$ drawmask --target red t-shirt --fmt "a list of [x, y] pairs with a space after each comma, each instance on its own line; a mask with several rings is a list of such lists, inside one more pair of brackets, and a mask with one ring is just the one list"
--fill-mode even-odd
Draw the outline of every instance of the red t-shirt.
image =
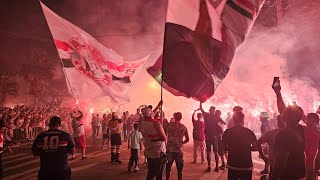
[[308, 127], [304, 127], [305, 141], [305, 147], [306, 161], [306, 165], [309, 166], [313, 166], [314, 159], [317, 153], [319, 146], [320, 135], [317, 129], [315, 128]]
[[205, 139], [205, 132], [204, 134], [205, 125], [203, 121], [196, 120], [198, 121], [193, 121], [193, 139], [199, 141], [204, 141]]

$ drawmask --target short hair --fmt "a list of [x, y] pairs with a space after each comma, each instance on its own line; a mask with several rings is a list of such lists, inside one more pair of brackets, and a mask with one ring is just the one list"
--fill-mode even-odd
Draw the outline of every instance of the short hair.
[[173, 115], [176, 121], [180, 121], [182, 118], [182, 113], [180, 112], [175, 112], [177, 113], [173, 113], [175, 114]]
[[317, 124], [319, 124], [319, 115], [316, 113], [310, 113], [307, 115], [307, 119], [312, 121], [313, 122]]
[[133, 128], [134, 126], [135, 131], [136, 130], [139, 128], [139, 124], [138, 123], [134, 123]]
[[57, 116], [54, 116], [50, 118], [49, 128], [50, 127], [56, 127], [61, 125], [61, 118]]
[[146, 117], [150, 117], [152, 113], [152, 110], [149, 108], [142, 108], [141, 111], [143, 116]]
[[211, 109], [216, 110], [216, 107], [214, 106], [210, 106], [210, 107], [209, 111], [213, 110]]
[[241, 112], [234, 112], [233, 116], [233, 120], [235, 124], [239, 124], [243, 122], [244, 121], [244, 117], [245, 117], [243, 113]]
[[216, 110], [215, 114], [219, 114], [220, 117], [222, 113], [220, 110]]
[[295, 125], [293, 124], [298, 124], [301, 119], [303, 118], [304, 114], [304, 113], [301, 107], [300, 107], [296, 105], [292, 106], [288, 106], [284, 111], [282, 116], [282, 120], [287, 124], [289, 123]]
[[233, 108], [233, 112], [242, 112], [243, 108], [239, 106], [236, 106]]
[[147, 107], [152, 110], [154, 108], [152, 107], [154, 106], [150, 105]]

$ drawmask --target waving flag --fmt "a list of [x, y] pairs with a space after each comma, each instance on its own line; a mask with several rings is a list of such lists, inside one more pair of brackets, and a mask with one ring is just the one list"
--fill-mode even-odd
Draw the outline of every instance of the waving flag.
[[83, 30], [57, 15], [47, 7], [41, 3], [42, 8], [59, 54], [64, 69], [69, 90], [75, 97], [77, 99], [93, 98], [105, 96], [109, 96], [111, 100], [121, 104], [130, 101], [127, 95], [127, 91], [130, 86], [143, 66], [148, 57], [136, 61], [124, 62], [122, 57], [110, 49], [107, 48], [100, 43], [94, 38]]
[[149, 74], [158, 79], [162, 74], [163, 87], [176, 96], [180, 96], [191, 97], [203, 102], [210, 98], [214, 93], [218, 86], [226, 76], [228, 72], [237, 49], [242, 44], [249, 32], [265, 0], [172, 0], [168, 0], [167, 20], [165, 28], [164, 50], [162, 55], [154, 65], [148, 69]]

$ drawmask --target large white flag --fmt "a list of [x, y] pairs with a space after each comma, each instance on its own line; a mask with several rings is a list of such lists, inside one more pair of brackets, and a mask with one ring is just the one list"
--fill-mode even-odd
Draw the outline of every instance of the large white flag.
[[143, 66], [148, 57], [136, 61], [124, 62], [122, 57], [110, 49], [107, 48], [90, 35], [83, 30], [64, 19], [53, 12], [48, 7], [41, 3], [42, 8], [56, 46], [64, 68], [69, 91], [74, 95], [76, 99], [94, 98], [108, 96], [114, 101], [121, 104], [129, 101], [127, 93], [129, 87]]

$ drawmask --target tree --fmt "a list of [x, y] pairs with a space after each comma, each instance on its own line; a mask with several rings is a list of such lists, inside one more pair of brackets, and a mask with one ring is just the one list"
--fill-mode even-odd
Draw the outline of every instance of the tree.
[[1, 74], [0, 77], [0, 104], [2, 105], [4, 102], [6, 97], [10, 95], [13, 96], [17, 97], [18, 95], [18, 85], [15, 81], [12, 74]]

